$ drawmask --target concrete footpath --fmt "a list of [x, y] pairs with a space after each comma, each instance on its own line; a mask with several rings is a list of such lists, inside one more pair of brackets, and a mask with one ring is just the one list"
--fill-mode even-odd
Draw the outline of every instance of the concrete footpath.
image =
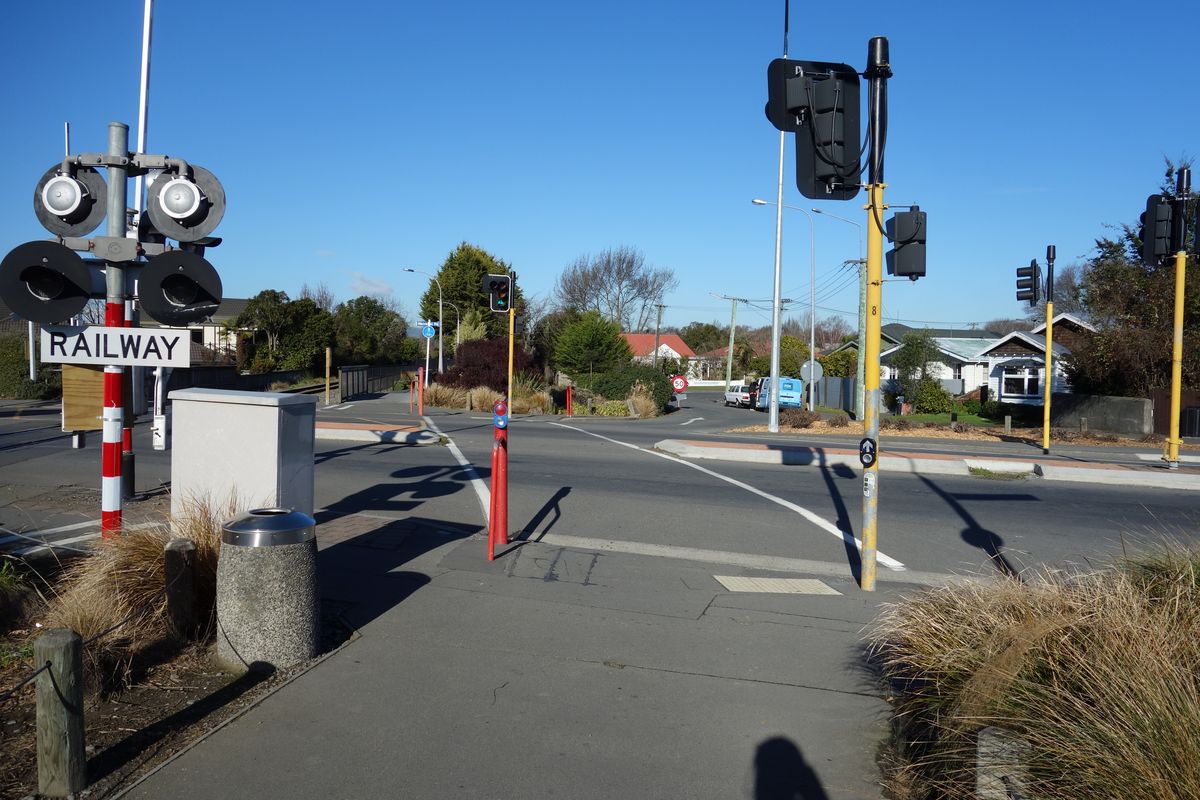
[[[990, 444], [986, 453], [949, 454], [905, 449], [902, 441], [893, 440], [878, 454], [879, 470], [929, 475], [967, 475], [978, 472], [1031, 474], [1047, 480], [1191, 490], [1200, 490], [1200, 458], [1190, 454], [1182, 456], [1179, 470], [1169, 470], [1163, 462], [1153, 463], [1151, 454], [1140, 454], [1140, 463], [1114, 463], [1107, 459], [1104, 450], [1098, 447], [1088, 457], [1042, 458], [1004, 454], [1004, 443]], [[684, 458], [785, 465], [825, 467], [841, 466], [862, 470], [858, 450], [783, 442], [755, 443], [703, 440], [665, 439], [654, 445], [658, 450]], [[948, 440], [946, 448], [953, 447], [953, 440]]]

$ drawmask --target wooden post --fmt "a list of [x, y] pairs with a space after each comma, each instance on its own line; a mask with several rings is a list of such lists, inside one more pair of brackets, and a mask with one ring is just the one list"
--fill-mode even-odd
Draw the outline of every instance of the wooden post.
[[169, 628], [174, 636], [181, 640], [186, 640], [194, 636], [197, 626], [195, 603], [195, 557], [196, 545], [194, 541], [184, 538], [173, 538], [164, 547], [164, 571], [166, 591], [167, 613]]
[[332, 354], [331, 347], [327, 346], [325, 350], [325, 402], [326, 406], [330, 406], [331, 384], [331, 376]]
[[48, 797], [68, 797], [81, 791], [86, 785], [86, 769], [82, 651], [82, 638], [74, 631], [59, 628], [47, 631], [36, 640], [34, 646], [34, 660], [37, 665], [50, 664], [38, 677], [36, 685], [36, 741], [39, 794]]

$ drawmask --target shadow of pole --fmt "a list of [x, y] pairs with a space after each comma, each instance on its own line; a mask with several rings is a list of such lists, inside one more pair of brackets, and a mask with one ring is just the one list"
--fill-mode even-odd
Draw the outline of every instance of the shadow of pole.
[[1002, 552], [1003, 540], [998, 534], [982, 527], [957, 499], [924, 476], [918, 476], [932, 491], [945, 501], [968, 526], [961, 533], [962, 540], [970, 545], [983, 550], [988, 556], [990, 561], [997, 570], [1007, 577], [1021, 581], [1020, 570], [1013, 566]]
[[[514, 538], [518, 540], [537, 542], [553, 527], [562, 516], [560, 502], [567, 497], [571, 491], [571, 487], [565, 486], [558, 489], [554, 495], [538, 510], [530, 521], [522, 529], [520, 534]], [[554, 515], [540, 532], [537, 529], [552, 511]]]
[[[820, 472], [826, 485], [837, 514], [836, 526], [841, 531], [848, 564], [856, 583], [861, 583], [861, 554], [855, 541], [854, 529], [849, 517], [847, 508], [834, 481], [834, 477], [826, 463], [821, 463]], [[833, 466], [833, 473], [840, 478], [856, 478], [854, 472], [847, 466], [839, 464]]]

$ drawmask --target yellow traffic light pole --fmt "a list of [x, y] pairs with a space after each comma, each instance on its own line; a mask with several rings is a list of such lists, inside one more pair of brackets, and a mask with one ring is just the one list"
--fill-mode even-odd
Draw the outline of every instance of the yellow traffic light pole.
[[880, 354], [883, 238], [882, 221], [886, 207], [883, 200], [884, 183], [873, 183], [868, 186], [868, 215], [866, 299], [867, 312], [864, 363], [864, 419], [865, 437], [875, 443], [873, 460], [864, 465], [863, 490], [862, 543], [860, 573], [860, 588], [865, 591], [874, 591], [876, 578], [878, 510], [879, 417], [880, 403]]
[[866, 75], [869, 81], [868, 118], [870, 147], [868, 166], [868, 200], [866, 302], [867, 310], [864, 362], [864, 409], [865, 439], [860, 445], [860, 460], [863, 465], [862, 544], [860, 559], [860, 589], [874, 592], [876, 579], [879, 483], [878, 479], [879, 447], [881, 296], [884, 228], [884, 150], [887, 114], [886, 83], [891, 74], [888, 42], [885, 37], [874, 37], [869, 42]]
[[1181, 400], [1184, 300], [1187, 252], [1181, 248], [1175, 255], [1175, 288], [1171, 383], [1170, 421], [1166, 455], [1165, 459], [1170, 469], [1177, 469], [1179, 465], [1179, 447], [1181, 442], [1179, 428]]

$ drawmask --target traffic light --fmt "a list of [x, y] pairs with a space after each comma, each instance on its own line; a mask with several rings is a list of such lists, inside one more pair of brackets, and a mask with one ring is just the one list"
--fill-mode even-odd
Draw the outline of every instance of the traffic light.
[[483, 290], [489, 294], [489, 307], [493, 312], [508, 313], [510, 308], [511, 275], [497, 275], [487, 274], [483, 282]]
[[198, 253], [181, 250], [171, 250], [150, 258], [138, 277], [138, 293], [142, 309], [158, 322], [170, 326], [183, 326], [209, 318], [217, 310], [222, 298], [222, 282], [214, 267]]
[[1147, 197], [1146, 210], [1140, 217], [1139, 237], [1141, 241], [1141, 259], [1148, 266], [1157, 266], [1163, 258], [1172, 252], [1171, 229], [1172, 206], [1167, 198], [1159, 193]]
[[860, 170], [860, 110], [858, 73], [848, 65], [835, 63], [776, 59], [768, 66], [768, 88], [767, 117], [778, 130], [795, 133], [797, 187], [806, 198], [817, 200], [850, 200], [858, 194]]
[[186, 174], [176, 170], [163, 172], [149, 187], [147, 201], [147, 213], [152, 224], [164, 236], [181, 242], [195, 242], [208, 236], [219, 225], [225, 210], [225, 197], [223, 187], [210, 171], [191, 164]]
[[914, 205], [907, 211], [896, 212], [885, 224], [886, 235], [893, 243], [893, 249], [886, 254], [887, 269], [888, 274], [908, 278], [914, 281], [926, 275], [926, 212], [921, 212], [918, 206]]
[[1017, 289], [1016, 297], [1017, 301], [1028, 301], [1031, 307], [1036, 306], [1040, 300], [1040, 287], [1041, 281], [1040, 268], [1035, 258], [1028, 267], [1018, 267], [1016, 271], [1017, 275], [1016, 285]]

